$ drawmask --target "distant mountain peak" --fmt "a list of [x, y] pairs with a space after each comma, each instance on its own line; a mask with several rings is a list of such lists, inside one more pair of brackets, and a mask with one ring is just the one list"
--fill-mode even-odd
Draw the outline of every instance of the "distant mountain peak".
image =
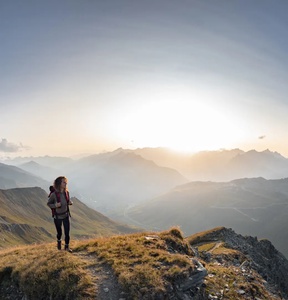
[[31, 166], [36, 167], [40, 166], [40, 164], [32, 160], [31, 161], [21, 164], [20, 167], [23, 166], [30, 166], [33, 167]]

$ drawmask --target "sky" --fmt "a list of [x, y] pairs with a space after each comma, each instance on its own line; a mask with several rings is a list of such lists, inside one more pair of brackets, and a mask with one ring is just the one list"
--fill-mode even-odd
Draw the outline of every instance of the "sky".
[[85, 153], [98, 153], [119, 148], [167, 147], [179, 151], [192, 152], [211, 150], [240, 148], [245, 151], [270, 149], [288, 157], [288, 132], [287, 127], [288, 105], [288, 17], [288, 1], [284, 0], [144, 0], [46, 0], [1, 0], [0, 8], [0, 156], [70, 156]]

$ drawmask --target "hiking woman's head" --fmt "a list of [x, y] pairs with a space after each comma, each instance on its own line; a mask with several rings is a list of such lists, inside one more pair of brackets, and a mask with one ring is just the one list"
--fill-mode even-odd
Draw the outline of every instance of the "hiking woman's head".
[[64, 176], [60, 176], [56, 178], [54, 182], [54, 186], [55, 190], [56, 190], [60, 192], [66, 191], [67, 189], [67, 185], [68, 181], [66, 177]]

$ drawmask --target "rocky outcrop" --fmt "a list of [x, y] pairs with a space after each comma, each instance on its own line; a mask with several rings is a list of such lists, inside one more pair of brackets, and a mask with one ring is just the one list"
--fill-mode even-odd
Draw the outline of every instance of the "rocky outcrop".
[[[275, 248], [270, 241], [264, 239], [259, 241], [257, 237], [245, 236], [236, 233], [231, 229], [221, 227], [208, 231], [207, 234], [200, 235], [192, 241], [192, 246], [210, 242], [224, 242], [225, 247], [239, 251], [245, 258], [244, 262], [240, 265], [240, 261], [235, 260], [231, 263], [235, 265], [239, 264], [242, 270], [251, 268], [261, 275], [266, 282], [266, 288], [274, 294], [280, 294], [283, 299], [288, 299], [288, 262], [284, 255]], [[204, 253], [203, 258], [208, 261], [211, 260], [211, 253], [208, 251]], [[222, 255], [218, 254], [216, 257], [220, 263], [224, 260]]]
[[201, 263], [200, 261], [194, 258], [193, 257], [192, 261], [195, 267], [195, 268], [186, 278], [182, 278], [178, 281], [175, 282], [175, 294], [176, 294], [178, 298], [176, 299], [204, 299], [203, 296], [205, 293], [202, 287], [203, 285], [204, 280], [208, 273], [206, 269]]

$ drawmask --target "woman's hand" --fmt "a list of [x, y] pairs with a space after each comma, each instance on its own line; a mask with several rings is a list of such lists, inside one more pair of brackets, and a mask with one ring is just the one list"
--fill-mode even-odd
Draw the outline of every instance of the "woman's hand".
[[61, 203], [59, 202], [58, 201], [55, 205], [56, 209], [57, 208], [61, 207]]
[[68, 204], [71, 205], [74, 203], [71, 201], [70, 200]]

